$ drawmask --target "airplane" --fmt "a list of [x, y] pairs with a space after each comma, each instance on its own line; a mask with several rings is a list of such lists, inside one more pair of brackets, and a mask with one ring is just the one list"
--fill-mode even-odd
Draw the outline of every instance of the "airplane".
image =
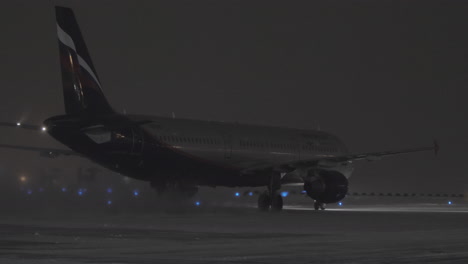
[[436, 140], [432, 146], [390, 151], [363, 153], [351, 153], [337, 136], [323, 131], [185, 119], [143, 115], [122, 114], [115, 111], [104, 96], [99, 78], [91, 59], [73, 11], [69, 8], [56, 6], [57, 33], [65, 109], [66, 114], [50, 117], [43, 122], [43, 126], [4, 122], [0, 125], [27, 129], [44, 131], [70, 149], [58, 149], [0, 144], [0, 147], [39, 152], [42, 156], [54, 158], [62, 155], [83, 157], [120, 174], [136, 179], [149, 182], [158, 193], [176, 193], [183, 197], [192, 197], [197, 191], [199, 186], [252, 187], [267, 187], [258, 197], [258, 209], [265, 211], [280, 211], [283, 207], [283, 200], [279, 190], [286, 185], [301, 185], [308, 196], [313, 199], [315, 210], [324, 209], [325, 204], [340, 202], [348, 194], [348, 180], [353, 171], [353, 162], [363, 160], [374, 160], [393, 155], [426, 151], [439, 151]]

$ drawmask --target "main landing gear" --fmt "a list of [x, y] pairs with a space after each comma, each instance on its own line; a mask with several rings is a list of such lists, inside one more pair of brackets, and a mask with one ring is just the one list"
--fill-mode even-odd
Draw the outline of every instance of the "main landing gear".
[[272, 211], [281, 211], [283, 207], [283, 201], [282, 197], [278, 192], [281, 186], [280, 182], [281, 178], [279, 173], [274, 173], [270, 178], [270, 183], [268, 186], [268, 190], [259, 195], [258, 202], [258, 209], [261, 211], [267, 211], [271, 208]]
[[320, 210], [318, 209], [322, 210], [325, 210], [325, 203], [320, 202], [318, 201], [314, 201], [314, 209], [316, 210]]

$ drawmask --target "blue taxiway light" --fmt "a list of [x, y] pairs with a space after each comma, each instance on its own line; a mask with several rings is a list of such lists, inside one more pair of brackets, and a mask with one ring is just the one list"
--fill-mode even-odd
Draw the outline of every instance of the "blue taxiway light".
[[253, 196], [253, 192], [249, 192], [248, 194], [249, 196]]
[[338, 205], [341, 206], [344, 204], [341, 202], [339, 202]]
[[283, 197], [287, 197], [289, 193], [287, 191], [283, 191], [282, 193], [281, 191], [281, 196]]
[[112, 193], [113, 192], [112, 188], [108, 187], [110, 188], [107, 188], [107, 193]]
[[134, 190], [133, 194], [134, 196], [138, 196], [139, 195], [139, 191], [138, 190]]
[[301, 191], [302, 194], [306, 194], [306, 191], [304, 190]]
[[238, 193], [237, 191], [235, 194], [236, 197], [239, 197], [240, 195], [239, 191]]
[[200, 206], [201, 203], [198, 201], [196, 201], [195, 204], [196, 206]]
[[32, 194], [32, 190], [27, 190], [27, 194], [30, 195]]
[[112, 203], [111, 199], [110, 201], [109, 199], [107, 202], [107, 205], [111, 205]]
[[44, 192], [44, 188], [39, 188], [39, 192]]
[[82, 196], [83, 194], [84, 193], [80, 190], [77, 192], [79, 196]]
[[62, 188], [61, 189], [62, 192], [66, 192], [67, 190], [68, 189], [64, 187]]
[[451, 205], [453, 203], [450, 201], [448, 201], [448, 205]]

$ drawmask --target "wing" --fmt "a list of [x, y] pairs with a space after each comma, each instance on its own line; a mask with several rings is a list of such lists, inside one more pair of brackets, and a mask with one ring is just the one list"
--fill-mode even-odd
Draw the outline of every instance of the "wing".
[[[0, 148], [14, 149], [18, 150], [31, 151], [38, 152], [41, 156], [51, 158], [55, 158], [59, 156], [79, 156], [81, 155], [71, 150], [58, 149], [52, 148], [44, 148], [36, 147], [24, 146], [5, 144], [0, 144]], [[11, 127], [16, 128], [43, 132], [47, 130], [45, 126], [34, 125], [30, 124], [6, 122], [0, 122], [0, 127]]]
[[378, 160], [384, 157], [403, 154], [413, 153], [417, 152], [434, 151], [437, 156], [439, 149], [438, 141], [434, 141], [433, 146], [427, 147], [412, 148], [392, 151], [371, 152], [367, 153], [349, 154], [336, 156], [332, 155], [326, 155], [306, 160], [293, 161], [291, 162], [280, 164], [272, 164], [254, 167], [249, 168], [243, 171], [243, 174], [251, 174], [260, 173], [273, 170], [280, 172], [286, 177], [282, 177], [282, 182], [294, 184], [295, 183], [304, 183], [301, 175], [295, 172], [303, 171], [311, 168], [324, 167], [332, 167], [339, 166], [340, 164], [363, 160], [371, 161]]
[[18, 150], [31, 151], [38, 152], [41, 156], [51, 158], [55, 158], [62, 155], [63, 156], [81, 156], [80, 154], [75, 152], [71, 150], [67, 150], [51, 148], [43, 148], [37, 147], [23, 146], [4, 144], [0, 144], [0, 148], [14, 149]]
[[435, 139], [433, 145], [434, 146], [426, 147], [412, 148], [400, 150], [390, 151], [373, 152], [356, 154], [349, 154], [338, 156], [333, 156], [323, 157], [315, 159], [295, 162], [291, 163], [290, 166], [296, 167], [305, 167], [312, 166], [316, 165], [321, 162], [330, 163], [336, 162], [337, 163], [363, 160], [372, 161], [379, 160], [383, 157], [404, 154], [419, 152], [434, 151], [436, 156], [440, 148], [437, 141]]
[[23, 129], [38, 131], [45, 131], [46, 129], [46, 127], [44, 126], [40, 126], [36, 125], [26, 124], [19, 122], [15, 123], [7, 122], [0, 122], [0, 126], [5, 127], [13, 127]]

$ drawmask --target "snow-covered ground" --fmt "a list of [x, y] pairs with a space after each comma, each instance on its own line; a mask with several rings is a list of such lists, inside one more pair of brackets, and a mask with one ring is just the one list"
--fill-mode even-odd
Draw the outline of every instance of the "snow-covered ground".
[[316, 212], [299, 207], [291, 207], [280, 213], [264, 213], [248, 208], [205, 207], [175, 210], [168, 212], [119, 210], [34, 210], [27, 212], [3, 212], [0, 221], [0, 263], [223, 263], [403, 263], [468, 263], [468, 208], [455, 205], [448, 210], [446, 206], [423, 204], [404, 206], [345, 207]]

